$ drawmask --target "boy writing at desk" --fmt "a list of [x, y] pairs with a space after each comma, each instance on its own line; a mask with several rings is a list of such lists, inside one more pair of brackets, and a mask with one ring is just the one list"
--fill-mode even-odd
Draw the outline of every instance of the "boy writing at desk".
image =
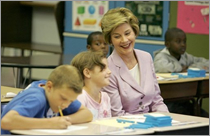
[[[82, 106], [80, 102], [76, 100], [77, 96], [81, 93], [83, 85], [83, 81], [81, 76], [78, 70], [74, 66], [68, 65], [61, 65], [52, 71], [47, 81], [45, 80], [36, 81], [30, 84], [26, 89], [21, 92], [9, 102], [2, 113], [1, 118], [1, 134], [10, 134], [9, 130], [16, 129], [35, 129], [39, 128], [48, 129], [66, 129], [69, 125], [79, 123], [88, 122], [92, 120], [92, 115], [90, 111], [86, 108]], [[62, 117], [51, 117], [54, 116], [58, 116], [59, 109]]]

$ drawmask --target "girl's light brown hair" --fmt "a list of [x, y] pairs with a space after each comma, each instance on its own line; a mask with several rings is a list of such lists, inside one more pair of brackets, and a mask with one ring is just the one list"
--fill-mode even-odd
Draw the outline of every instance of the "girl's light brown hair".
[[86, 67], [87, 68], [92, 71], [95, 66], [99, 66], [101, 69], [101, 71], [106, 67], [105, 64], [102, 63], [102, 59], [107, 57], [102, 53], [104, 52], [98, 51], [86, 51], [82, 52], [78, 54], [72, 59], [71, 64], [72, 65], [76, 67], [79, 71], [81, 74], [84, 80], [84, 76], [83, 71]]

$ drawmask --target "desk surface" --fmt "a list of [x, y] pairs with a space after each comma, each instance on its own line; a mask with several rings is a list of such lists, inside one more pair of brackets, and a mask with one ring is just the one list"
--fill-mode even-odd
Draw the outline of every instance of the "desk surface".
[[[171, 116], [173, 119], [174, 120], [182, 122], [190, 122], [194, 121], [195, 123], [180, 125], [164, 127], [158, 127], [147, 129], [137, 129], [133, 132], [120, 133], [118, 130], [122, 130], [123, 126], [121, 123], [118, 125], [113, 126], [113, 124], [117, 124], [116, 119], [120, 117], [115, 117], [107, 119], [104, 119], [93, 121], [89, 123], [81, 124], [75, 126], [84, 126], [88, 127], [87, 129], [77, 130], [66, 133], [60, 133], [57, 135], [84, 135], [84, 134], [88, 135], [92, 135], [107, 134], [110, 132], [119, 132], [119, 133], [114, 133], [117, 134], [124, 135], [143, 134], [153, 134], [157, 132], [166, 132], [174, 131], [183, 130], [191, 128], [191, 129], [195, 128], [204, 127], [204, 126], [208, 127], [209, 125], [209, 118], [205, 118], [192, 116], [183, 115], [179, 114], [167, 113], [160, 113], [162, 114]], [[31, 134], [40, 135], [51, 135], [50, 130], [49, 133], [43, 132], [39, 132], [32, 130], [13, 130], [10, 132], [17, 134], [22, 134], [33, 135]], [[112, 134], [113, 136], [113, 133], [109, 133]], [[132, 119], [127, 119], [130, 120]]]
[[52, 55], [34, 55], [26, 57], [22, 57], [18, 56], [19, 57], [7, 56], [1, 56], [1, 66], [4, 67], [10, 67], [27, 68], [54, 68], [60, 65], [65, 64], [70, 64], [70, 62], [74, 56], [75, 55], [67, 55], [56, 54]]
[[[61, 45], [56, 45], [54, 46], [50, 44], [46, 44], [32, 43], [2, 43], [1, 46], [4, 47], [8, 47], [20, 49], [33, 51], [37, 51], [48, 52], [53, 53], [62, 54], [62, 49]], [[28, 3], [26, 2], [20, 2], [26, 4]], [[35, 3], [33, 2], [27, 2], [30, 3]], [[41, 5], [41, 4], [42, 3], [38, 4]]]
[[8, 102], [13, 98], [7, 98], [3, 97], [5, 96], [7, 92], [11, 92], [16, 93], [16, 94], [22, 90], [24, 89], [19, 88], [15, 88], [11, 87], [1, 86], [1, 102]]
[[[209, 80], [209, 76], [208, 73], [206, 77], [202, 77], [190, 78], [182, 78], [174, 80], [158, 80], [159, 85], [160, 84], [164, 84], [179, 83], [189, 82], [196, 81]], [[166, 78], [175, 77], [179, 77], [177, 75], [173, 76], [172, 77], [171, 73], [156, 73], [157, 76], [160, 76], [164, 78], [164, 77]]]

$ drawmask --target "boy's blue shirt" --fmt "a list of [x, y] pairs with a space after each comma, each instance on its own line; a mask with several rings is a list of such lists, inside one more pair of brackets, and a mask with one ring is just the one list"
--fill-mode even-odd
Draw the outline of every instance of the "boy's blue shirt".
[[[27, 88], [22, 91], [18, 93], [18, 95], [11, 100], [4, 109], [2, 113], [1, 118], [3, 118], [5, 114], [11, 110], [15, 110], [16, 111], [21, 115], [26, 117], [37, 118], [45, 118], [49, 117], [47, 114], [47, 113], [50, 108], [48, 101], [47, 101], [44, 88], [40, 87], [39, 88], [39, 84], [46, 84], [46, 80], [39, 80], [41, 81], [36, 81], [31, 83]], [[69, 107], [63, 110], [63, 114], [66, 115], [72, 114], [78, 111], [81, 106], [81, 103], [78, 101], [76, 100], [70, 104]], [[1, 129], [1, 134], [9, 134], [11, 133], [7, 130], [5, 130]]]

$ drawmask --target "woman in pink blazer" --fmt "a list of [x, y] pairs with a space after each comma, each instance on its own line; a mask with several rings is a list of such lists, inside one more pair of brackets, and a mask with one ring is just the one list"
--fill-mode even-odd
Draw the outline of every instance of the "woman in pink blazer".
[[140, 50], [134, 49], [135, 41], [136, 38], [139, 34], [139, 26], [138, 20], [129, 9], [123, 8], [117, 8], [109, 10], [103, 17], [101, 24], [102, 31], [104, 35], [106, 42], [114, 46], [114, 49], [112, 53], [108, 58], [108, 63], [109, 67], [112, 72], [110, 80], [110, 85], [102, 89], [109, 94], [111, 100], [111, 104], [112, 116], [119, 116], [129, 114], [135, 114], [151, 112], [157, 111], [161, 111], [168, 112], [168, 107], [164, 104], [163, 99], [160, 94], [160, 89], [156, 77], [152, 59], [150, 54], [146, 52]]

